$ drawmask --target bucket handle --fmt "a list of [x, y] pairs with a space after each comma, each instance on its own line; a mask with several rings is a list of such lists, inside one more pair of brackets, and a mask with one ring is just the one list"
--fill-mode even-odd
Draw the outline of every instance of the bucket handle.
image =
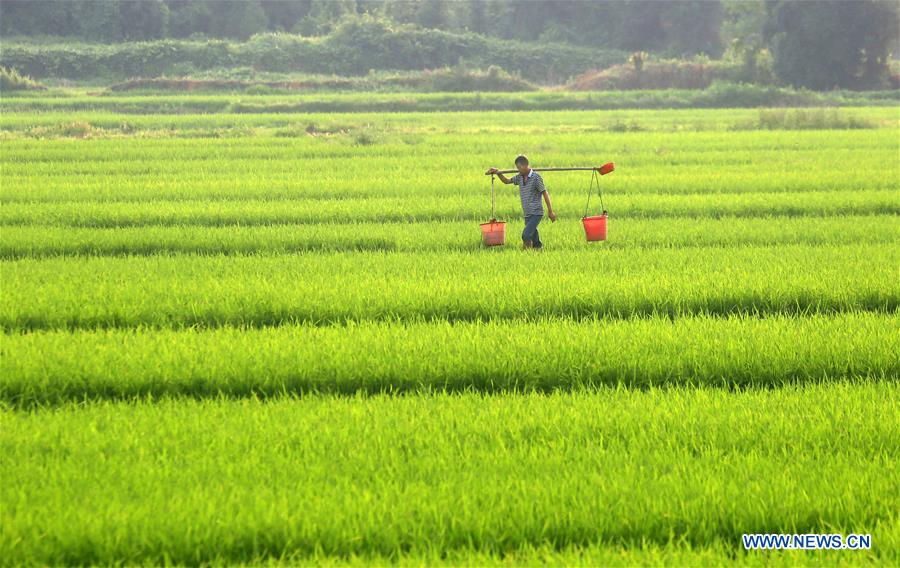
[[495, 219], [495, 208], [494, 185], [495, 177], [492, 173], [491, 178], [491, 219], [492, 223]]
[[588, 195], [587, 203], [585, 208], [585, 212], [583, 217], [587, 217], [588, 212], [589, 208], [591, 195], [593, 190], [594, 179], [598, 180], [597, 181], [597, 185], [598, 193], [600, 200], [601, 204], [601, 208], [604, 213], [606, 212], [604, 205], [603, 206], [602, 194], [598, 172], [594, 170], [591, 177]]

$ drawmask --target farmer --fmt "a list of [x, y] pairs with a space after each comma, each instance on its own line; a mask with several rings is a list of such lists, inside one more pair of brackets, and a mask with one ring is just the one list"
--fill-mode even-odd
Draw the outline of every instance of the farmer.
[[544, 215], [541, 197], [542, 196], [547, 205], [548, 216], [552, 223], [556, 221], [556, 215], [553, 210], [549, 194], [545, 188], [542, 176], [530, 168], [528, 158], [521, 154], [514, 160], [519, 173], [510, 178], [506, 178], [497, 168], [491, 168], [485, 173], [496, 174], [504, 184], [518, 183], [525, 222], [525, 227], [522, 234], [523, 244], [523, 249], [531, 248], [538, 251], [542, 250], [543, 244], [540, 239], [537, 227]]

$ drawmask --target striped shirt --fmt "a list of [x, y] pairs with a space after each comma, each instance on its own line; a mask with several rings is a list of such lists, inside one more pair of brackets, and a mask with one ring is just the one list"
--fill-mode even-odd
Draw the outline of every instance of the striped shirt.
[[545, 190], [543, 179], [540, 175], [532, 169], [523, 181], [523, 176], [519, 174], [514, 175], [510, 180], [519, 186], [521, 201], [524, 215], [539, 215], [543, 216], [544, 212], [542, 202], [542, 194]]

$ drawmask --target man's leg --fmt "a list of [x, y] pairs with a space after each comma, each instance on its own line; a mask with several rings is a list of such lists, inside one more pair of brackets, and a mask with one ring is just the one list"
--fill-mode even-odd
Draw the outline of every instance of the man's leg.
[[525, 227], [522, 234], [523, 248], [531, 248], [534, 244], [537, 223], [539, 222], [540, 218], [539, 216], [529, 215], [525, 217]]
[[[537, 250], [541, 249], [543, 245], [540, 239], [538, 230], [536, 224], [534, 231], [532, 240], [533, 248]], [[538, 217], [538, 224], [542, 219], [542, 217]]]

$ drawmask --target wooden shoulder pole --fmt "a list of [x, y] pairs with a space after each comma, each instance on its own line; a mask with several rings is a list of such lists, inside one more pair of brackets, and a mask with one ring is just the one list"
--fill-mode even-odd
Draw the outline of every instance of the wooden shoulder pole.
[[[556, 167], [532, 168], [533, 171], [596, 171], [601, 172], [602, 175], [612, 170], [612, 163], [603, 166], [595, 167]], [[501, 170], [497, 172], [503, 174], [514, 173], [518, 173], [518, 170], [513, 169], [511, 170]], [[485, 175], [492, 175], [488, 172], [485, 172]]]

